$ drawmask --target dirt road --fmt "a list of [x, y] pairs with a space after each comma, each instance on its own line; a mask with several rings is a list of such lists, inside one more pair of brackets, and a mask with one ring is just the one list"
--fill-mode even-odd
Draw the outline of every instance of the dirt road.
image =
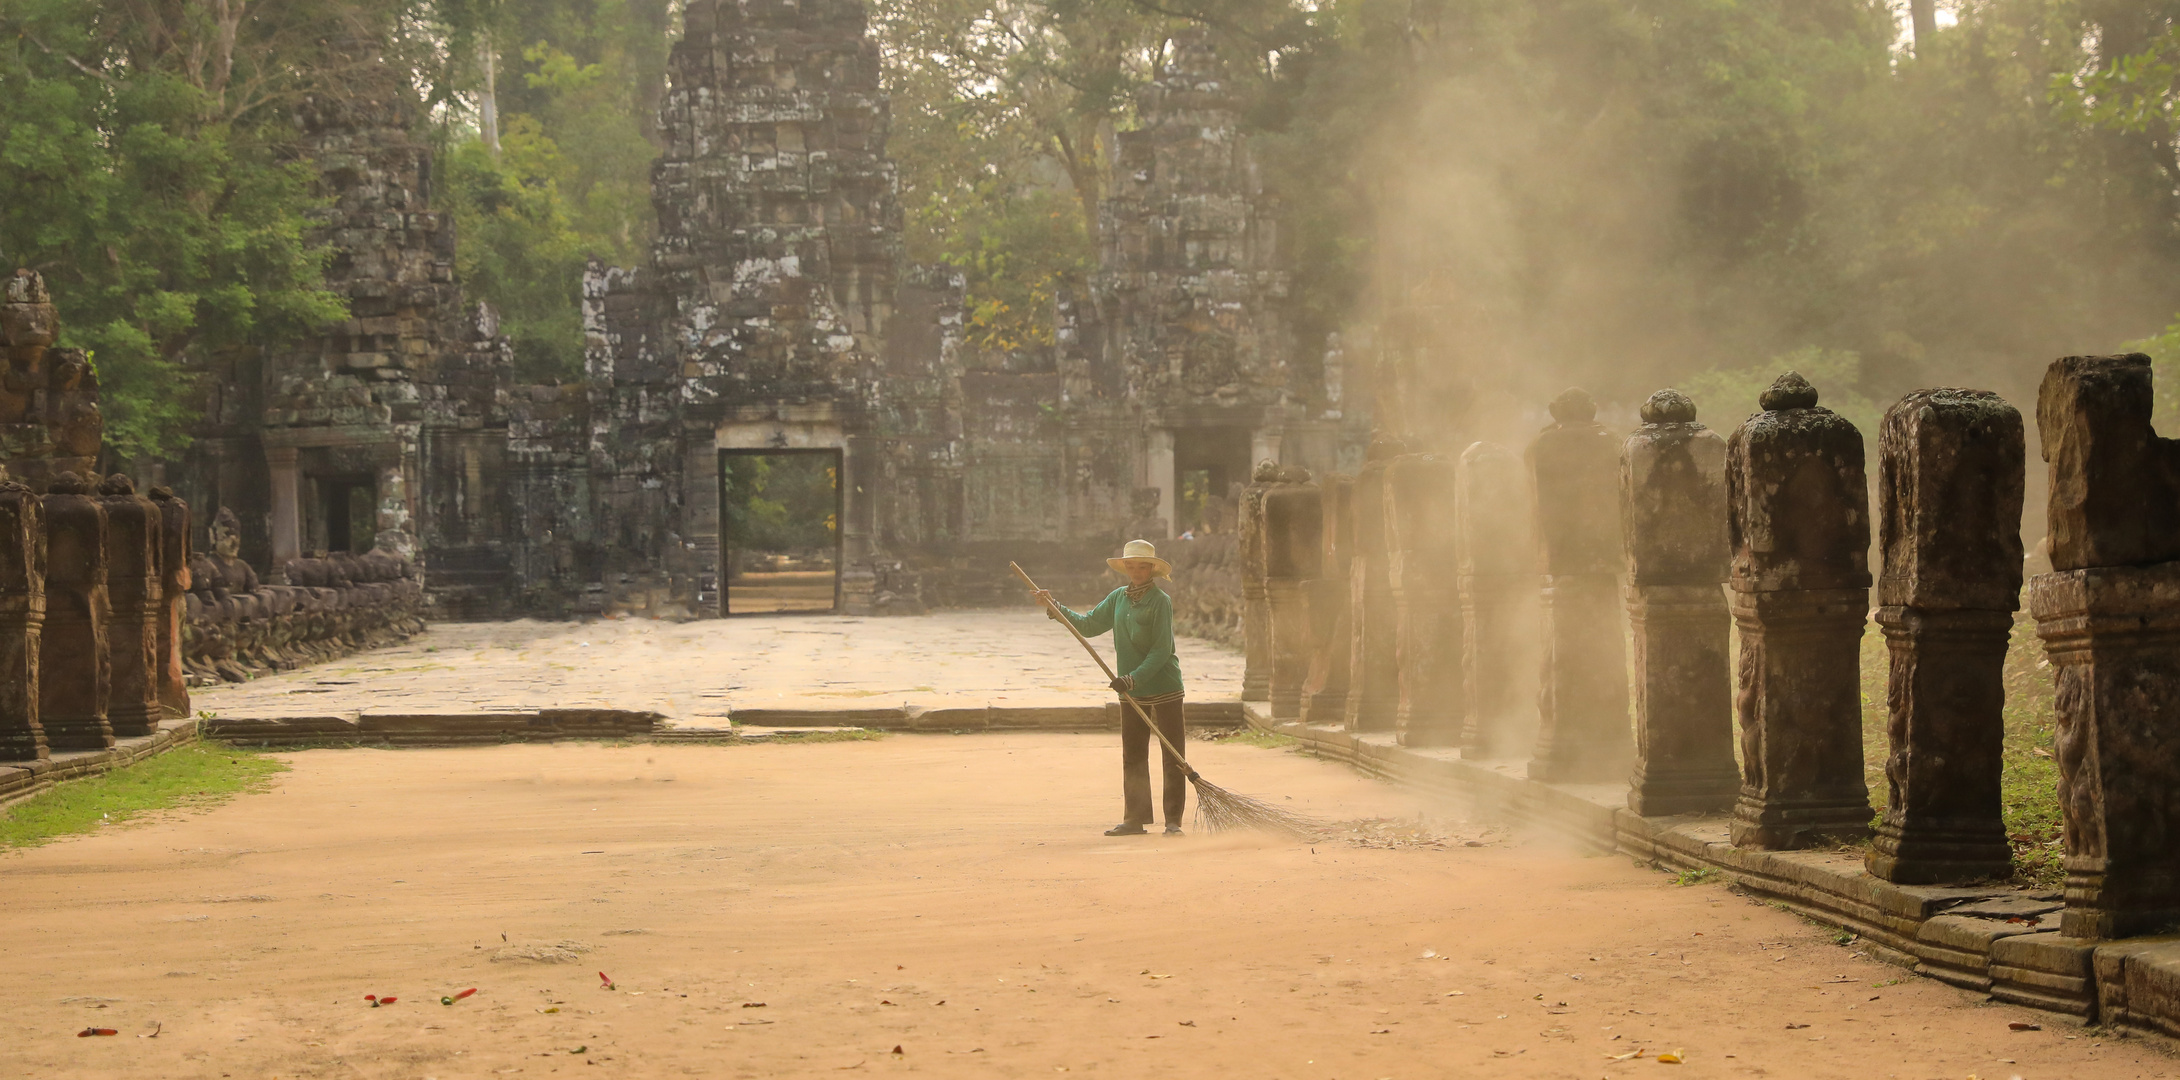
[[[1107, 736], [902, 736], [862, 743], [723, 747], [554, 745], [447, 750], [299, 752], [274, 789], [218, 808], [0, 857], [0, 1010], [9, 1020], [0, 1075], [95, 1077], [750, 1077], [882, 1075], [1323, 1078], [1556, 1077], [2154, 1078], [2180, 1074], [2159, 1044], [2093, 1035], [1856, 957], [1815, 926], [1727, 892], [1436, 815], [1448, 846], [1375, 848], [1252, 837], [1103, 838], [1117, 811], [1116, 754]], [[1341, 767], [1278, 750], [1193, 743], [1205, 774], [1243, 792], [1291, 794], [1298, 809], [1332, 820], [1416, 814], [1416, 800]], [[474, 985], [474, 998], [444, 1006], [439, 998]], [[76, 1037], [85, 1026], [117, 1028], [116, 1037]], [[366, 993], [400, 998], [374, 1010]]]

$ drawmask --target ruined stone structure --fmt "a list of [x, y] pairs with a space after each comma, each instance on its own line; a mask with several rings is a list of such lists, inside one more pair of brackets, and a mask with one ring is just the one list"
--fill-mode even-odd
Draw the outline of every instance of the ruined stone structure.
[[1402, 746], [1458, 746], [1461, 742], [1467, 698], [1460, 659], [1462, 613], [1455, 574], [1451, 573], [1456, 538], [1456, 462], [1439, 454], [1405, 454], [1387, 462], [1384, 481], [1389, 588], [1394, 606], [1397, 678], [1396, 733]]
[[1644, 817], [1716, 810], [1731, 806], [1741, 785], [1731, 743], [1730, 618], [1722, 587], [1729, 572], [1724, 439], [1698, 422], [1694, 401], [1671, 389], [1655, 392], [1641, 408], [1642, 426], [1626, 440], [1621, 453], [1621, 518], [1626, 557], [1626, 604], [1632, 631], [1636, 758], [1630, 779], [1629, 808]]
[[1340, 724], [1344, 719], [1353, 641], [1349, 590], [1353, 545], [1353, 477], [1334, 473], [1321, 479], [1322, 539], [1318, 578], [1310, 585], [1309, 608], [1314, 646], [1308, 676], [1302, 691], [1301, 719], [1308, 724]]
[[8, 368], [0, 377], [0, 456], [12, 477], [40, 490], [61, 474], [93, 475], [103, 432], [96, 376], [82, 350], [51, 348], [61, 329], [58, 313], [40, 274], [19, 269], [6, 280], [0, 302], [0, 340], [4, 340]]
[[101, 749], [113, 745], [114, 734], [107, 715], [112, 665], [106, 638], [109, 615], [107, 576], [108, 567], [106, 510], [92, 494], [92, 486], [72, 473], [63, 473], [49, 483], [43, 509], [47, 528], [46, 619], [41, 639], [39, 720], [51, 750]]
[[2062, 929], [2069, 937], [2100, 938], [2171, 932], [2180, 922], [2180, 670], [2180, 441], [2158, 437], [2150, 425], [2152, 387], [2149, 357], [2136, 354], [2113, 357], [2067, 357], [2051, 364], [2040, 389], [2036, 417], [2050, 474], [2049, 533], [2053, 571], [2032, 581], [2029, 599], [2056, 676], [2057, 742], [2067, 883]]
[[1353, 548], [1349, 564], [1350, 631], [1352, 645], [1344, 720], [1346, 729], [1359, 732], [1392, 731], [1397, 723], [1399, 696], [1398, 625], [1390, 579], [1390, 552], [1386, 532], [1385, 492], [1387, 463], [1406, 449], [1400, 442], [1380, 433], [1371, 440], [1363, 467], [1354, 480], [1351, 502]]
[[1871, 872], [1894, 882], [1917, 884], [1961, 882], [2009, 875], [2012, 861], [1999, 802], [2004, 700], [2003, 667], [2021, 587], [2020, 517], [2024, 482], [2024, 434], [2020, 413], [1993, 392], [1945, 389], [1912, 392], [1886, 412], [1880, 436], [1880, 543], [1883, 553], [1878, 614], [1890, 650], [1888, 800], [1868, 862]]
[[136, 493], [128, 476], [118, 473], [99, 485], [97, 492], [106, 522], [108, 616], [105, 631], [110, 685], [107, 706], [108, 723], [117, 738], [133, 738], [153, 734], [162, 715], [157, 677], [160, 666], [158, 625], [164, 577], [160, 563], [162, 516], [159, 505]]
[[17, 761], [45, 759], [50, 748], [40, 720], [42, 639], [46, 605], [47, 535], [42, 501], [27, 485], [0, 479], [0, 760]]
[[1733, 614], [1741, 636], [1736, 707], [1741, 730], [1743, 781], [1731, 828], [1735, 845], [1771, 849], [1803, 847], [1823, 836], [1854, 838], [1867, 835], [1871, 817], [1862, 756], [1859, 651], [1868, 600], [1869, 517], [1862, 436], [1849, 421], [1818, 405], [1819, 392], [1795, 372], [1786, 372], [1759, 399], [1764, 411], [1748, 419], [1730, 438], [1727, 472]]
[[1314, 639], [1309, 610], [1309, 584], [1321, 573], [1323, 509], [1320, 490], [1302, 468], [1281, 468], [1278, 481], [1262, 492], [1265, 544], [1265, 593], [1271, 620], [1272, 657], [1269, 702], [1274, 717], [1298, 718]]
[[1539, 728], [1529, 776], [1546, 781], [1595, 781], [1624, 777], [1631, 757], [1625, 648], [1620, 627], [1618, 573], [1622, 559], [1618, 504], [1618, 444], [1595, 418], [1596, 406], [1586, 392], [1570, 388], [1551, 402], [1553, 420], [1527, 451], [1534, 493], [1534, 515], [1543, 576], [1541, 687], [1538, 702]]
[[1529, 526], [1529, 483], [1520, 456], [1495, 443], [1476, 442], [1461, 453], [1456, 492], [1456, 564], [1462, 619], [1461, 664], [1467, 695], [1461, 745], [1464, 755], [1487, 759], [1512, 757], [1531, 748], [1535, 732], [1534, 682], [1526, 641], [1535, 640], [1536, 555]]

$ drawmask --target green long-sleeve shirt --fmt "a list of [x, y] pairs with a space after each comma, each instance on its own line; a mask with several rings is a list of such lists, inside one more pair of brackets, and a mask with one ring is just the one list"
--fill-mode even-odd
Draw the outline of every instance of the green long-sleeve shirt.
[[1117, 672], [1135, 679], [1134, 697], [1145, 698], [1180, 693], [1183, 688], [1175, 649], [1172, 600], [1160, 588], [1152, 588], [1141, 604], [1131, 604], [1125, 587], [1115, 589], [1089, 613], [1080, 613], [1056, 604], [1081, 633], [1093, 637], [1111, 630], [1114, 634]]

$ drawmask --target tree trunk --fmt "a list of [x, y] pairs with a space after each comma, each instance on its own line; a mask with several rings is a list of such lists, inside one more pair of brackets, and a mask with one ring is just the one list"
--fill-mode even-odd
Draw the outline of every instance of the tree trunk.
[[1913, 32], [1913, 46], [1915, 55], [1919, 58], [1924, 57], [1936, 34], [1935, 9], [1935, 0], [1910, 0], [1911, 19]]
[[499, 125], [496, 96], [496, 71], [497, 57], [495, 45], [487, 37], [481, 51], [483, 82], [479, 97], [479, 113], [480, 135], [487, 149], [492, 155], [497, 156], [500, 150]]

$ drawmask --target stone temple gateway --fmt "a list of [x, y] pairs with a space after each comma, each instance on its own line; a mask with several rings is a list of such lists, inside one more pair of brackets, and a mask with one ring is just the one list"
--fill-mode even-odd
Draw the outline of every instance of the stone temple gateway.
[[242, 556], [279, 584], [291, 559], [391, 548], [420, 565], [432, 613], [445, 619], [631, 610], [704, 617], [722, 610], [721, 452], [812, 449], [838, 455], [841, 609], [861, 614], [1007, 600], [1007, 558], [1081, 567], [1129, 536], [1171, 537], [1226, 503], [1265, 459], [1329, 471], [1358, 456], [1365, 416], [1339, 413], [1339, 373], [1295, 361], [1277, 229], [1212, 46], [1184, 38], [1139, 100], [1140, 127], [1121, 134], [1099, 216], [1103, 250], [1086, 289], [1059, 298], [1055, 346], [990, 357], [964, 344], [963, 279], [950, 268], [906, 265], [878, 50], [858, 0], [692, 0], [671, 59], [652, 189], [660, 229], [646, 265], [589, 267], [581, 293], [586, 368], [579, 379], [526, 385], [488, 307], [466, 305], [454, 269], [454, 223], [434, 208], [431, 151], [414, 137], [415, 105], [395, 81], [339, 104], [307, 102], [300, 113], [331, 205], [321, 226], [335, 253], [328, 284], [350, 302], [352, 318], [310, 342], [215, 360], [193, 449], [163, 477], [206, 523], [232, 510]]

